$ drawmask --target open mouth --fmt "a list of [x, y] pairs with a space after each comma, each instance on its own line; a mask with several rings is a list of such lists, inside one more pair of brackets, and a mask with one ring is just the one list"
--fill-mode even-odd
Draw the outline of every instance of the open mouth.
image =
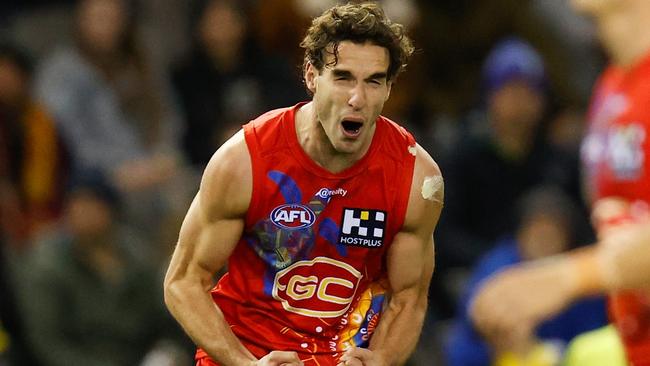
[[341, 123], [343, 130], [345, 135], [349, 137], [357, 137], [360, 133], [363, 124], [364, 123], [355, 121], [347, 120], [343, 120]]

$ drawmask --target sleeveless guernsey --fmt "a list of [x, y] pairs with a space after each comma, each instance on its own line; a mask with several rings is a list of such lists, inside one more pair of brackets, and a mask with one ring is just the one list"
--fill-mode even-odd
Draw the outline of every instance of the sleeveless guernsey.
[[[306, 364], [335, 365], [343, 350], [353, 346], [367, 347], [370, 338], [379, 321], [387, 292], [386, 253], [404, 221], [412, 179], [415, 157], [415, 140], [405, 129], [386, 118], [379, 116], [371, 145], [363, 158], [346, 170], [336, 174], [329, 172], [312, 161], [299, 145], [295, 130], [294, 113], [302, 105], [271, 111], [244, 126], [245, 137], [252, 163], [253, 185], [251, 202], [245, 220], [244, 232], [229, 260], [229, 270], [212, 291], [212, 296], [236, 335], [257, 358], [273, 350], [296, 351]], [[207, 357], [204, 351], [198, 350], [197, 359]]]

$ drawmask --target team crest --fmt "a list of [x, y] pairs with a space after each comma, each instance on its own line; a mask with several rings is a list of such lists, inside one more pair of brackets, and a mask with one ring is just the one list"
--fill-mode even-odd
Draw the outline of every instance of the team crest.
[[353, 208], [344, 208], [341, 229], [341, 233], [339, 239], [339, 244], [371, 248], [380, 248], [383, 244], [387, 215], [385, 211]]

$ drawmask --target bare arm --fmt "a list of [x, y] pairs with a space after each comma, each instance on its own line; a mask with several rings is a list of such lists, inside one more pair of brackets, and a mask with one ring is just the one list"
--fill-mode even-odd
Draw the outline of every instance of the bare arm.
[[204, 349], [210, 356], [223, 365], [244, 365], [256, 360], [234, 335], [221, 312], [211, 299], [209, 294], [215, 273], [224, 267], [229, 256], [234, 249], [242, 233], [245, 214], [251, 197], [252, 183], [250, 161], [242, 132], [240, 132], [216, 152], [207, 167], [202, 180], [200, 189], [192, 203], [182, 225], [178, 241], [167, 272], [164, 285], [166, 303], [170, 311], [197, 345]]
[[[588, 295], [599, 294], [626, 289], [642, 289], [650, 287], [650, 218], [639, 218], [634, 221], [620, 223], [615, 218], [621, 216], [610, 211], [612, 202], [605, 202], [609, 218], [595, 217], [596, 221], [605, 221], [616, 222], [615, 226], [602, 226], [598, 229], [599, 239], [595, 245], [543, 260], [534, 261], [513, 267], [487, 280], [476, 297], [470, 310], [473, 321], [480, 332], [494, 344], [503, 343], [510, 348], [522, 335], [531, 334], [539, 323], [553, 316], [573, 302]], [[601, 205], [596, 205], [595, 216], [602, 216]]]
[[386, 310], [370, 342], [369, 350], [355, 349], [341, 359], [342, 361], [354, 357], [360, 359], [364, 365], [400, 365], [405, 362], [416, 346], [427, 309], [427, 298], [429, 286], [434, 267], [434, 255], [433, 232], [441, 212], [444, 194], [442, 177], [436, 164], [426, 152], [418, 146], [417, 156], [408, 207], [403, 228], [396, 236], [387, 255], [388, 278], [391, 286], [391, 296]]
[[202, 180], [200, 189], [192, 203], [181, 228], [178, 242], [165, 278], [164, 288], [165, 302], [170, 311], [193, 341], [213, 359], [222, 365], [293, 366], [303, 365], [295, 352], [272, 351], [259, 360], [248, 351], [231, 330], [221, 311], [212, 300], [209, 292], [212, 287], [215, 273], [224, 267], [228, 258], [234, 250], [242, 234], [245, 217], [252, 194], [252, 169], [243, 131], [240, 131], [221, 147], [214, 155], [207, 167]]
[[583, 286], [579, 286], [576, 296], [583, 296], [586, 287], [587, 292], [607, 292], [628, 289], [650, 288], [650, 257], [646, 254], [650, 252], [650, 213], [643, 211], [637, 212], [628, 201], [616, 198], [606, 198], [598, 201], [594, 206], [592, 217], [598, 233], [598, 243], [592, 255], [582, 260], [581, 267], [594, 268], [584, 275], [580, 276]]

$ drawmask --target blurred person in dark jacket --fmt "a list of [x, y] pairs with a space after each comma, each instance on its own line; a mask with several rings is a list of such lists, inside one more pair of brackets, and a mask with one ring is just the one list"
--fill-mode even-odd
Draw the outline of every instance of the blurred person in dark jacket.
[[498, 238], [515, 230], [516, 222], [515, 203], [523, 193], [538, 184], [545, 183], [557, 185], [567, 192], [578, 190], [565, 186], [567, 182], [577, 182], [579, 178], [571, 179], [563, 174], [579, 175], [577, 171], [566, 167], [564, 162], [571, 162], [577, 159], [560, 159], [556, 150], [545, 139], [544, 130], [549, 108], [549, 96], [551, 92], [548, 88], [543, 59], [531, 44], [519, 38], [509, 37], [496, 44], [483, 64], [482, 105], [467, 116], [461, 140], [441, 163], [448, 180], [447, 194], [450, 198], [437, 235], [439, 262], [431, 293], [448, 293], [437, 300], [439, 316], [449, 316], [453, 308], [456, 289], [450, 287], [450, 276], [465, 271], [474, 265], [475, 261], [493, 246]]
[[[154, 264], [138, 237], [118, 223], [119, 207], [118, 193], [98, 170], [85, 170], [73, 176], [65, 207], [65, 219], [58, 231], [40, 239], [28, 261], [23, 285], [20, 290], [20, 305], [24, 310], [29, 342], [41, 365], [137, 365], [165, 339], [181, 347], [182, 339], [163, 306], [160, 282], [161, 273]], [[182, 354], [170, 348], [167, 358], [171, 365], [187, 363], [188, 359], [178, 359]]]
[[262, 51], [250, 36], [245, 9], [235, 1], [223, 0], [202, 0], [197, 7], [192, 32], [194, 37], [193, 46], [187, 57], [178, 64], [173, 73], [174, 86], [180, 98], [185, 115], [186, 125], [183, 145], [185, 153], [192, 164], [202, 170], [218, 147], [236, 131], [240, 128], [240, 124], [253, 118], [271, 107], [289, 105], [304, 95], [301, 85], [297, 65], [293, 73], [290, 61], [280, 56]]
[[447, 195], [452, 198], [441, 220], [447, 224], [441, 226], [439, 248], [443, 260], [448, 260], [452, 265], [469, 266], [490, 247], [498, 237], [513, 230], [515, 226], [515, 202], [521, 194], [542, 180], [544, 159], [539, 133], [547, 106], [544, 67], [541, 57], [532, 46], [520, 39], [512, 38], [503, 41], [496, 45], [484, 63], [485, 108], [475, 120], [469, 120], [467, 136], [455, 149], [447, 161], [443, 162], [450, 180]]
[[[580, 211], [570, 197], [554, 186], [538, 186], [525, 193], [516, 206], [517, 217], [519, 224], [514, 232], [499, 239], [493, 248], [483, 255], [473, 269], [446, 345], [445, 350], [448, 366], [513, 365], [525, 365], [535, 359], [542, 365], [556, 363], [561, 357], [563, 348], [577, 335], [604, 325], [607, 321], [604, 298], [600, 297], [592, 298], [582, 301], [540, 324], [521, 349], [499, 348], [499, 345], [488, 344], [475, 329], [469, 317], [469, 306], [478, 292], [483, 281], [510, 266], [527, 261], [550, 257], [566, 251], [576, 246], [576, 229]], [[539, 357], [549, 359], [548, 363], [541, 362]]]

